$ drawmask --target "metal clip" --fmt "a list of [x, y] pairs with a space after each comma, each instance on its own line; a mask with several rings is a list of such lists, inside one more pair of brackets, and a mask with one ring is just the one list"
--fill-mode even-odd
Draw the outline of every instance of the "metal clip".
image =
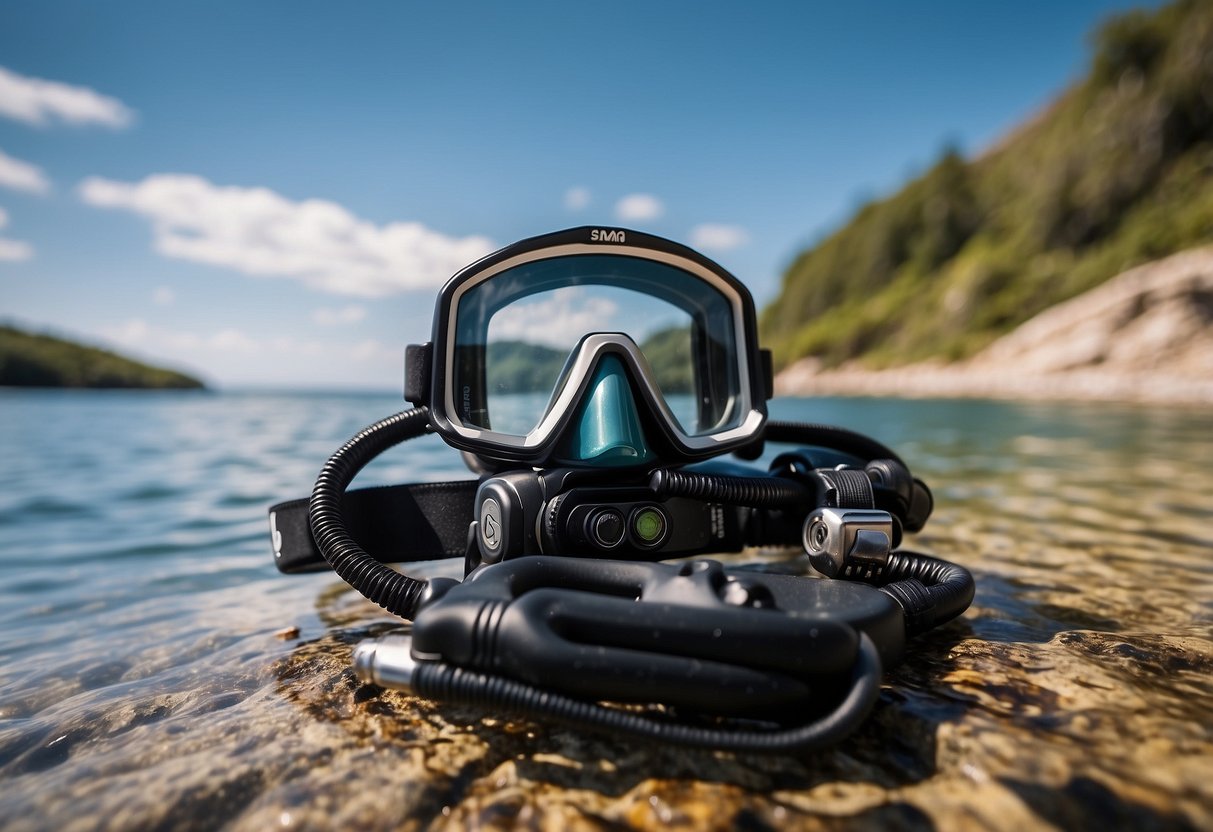
[[817, 508], [807, 516], [803, 529], [803, 544], [814, 568], [829, 577], [869, 580], [879, 577], [887, 563], [893, 537], [893, 523], [891, 514], [885, 511], [861, 509]]

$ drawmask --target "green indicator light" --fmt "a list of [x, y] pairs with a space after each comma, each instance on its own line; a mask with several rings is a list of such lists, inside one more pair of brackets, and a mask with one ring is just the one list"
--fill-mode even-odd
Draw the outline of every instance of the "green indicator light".
[[665, 528], [665, 519], [661, 512], [652, 508], [645, 508], [635, 514], [633, 520], [633, 529], [638, 538], [645, 543], [654, 543], [663, 535]]

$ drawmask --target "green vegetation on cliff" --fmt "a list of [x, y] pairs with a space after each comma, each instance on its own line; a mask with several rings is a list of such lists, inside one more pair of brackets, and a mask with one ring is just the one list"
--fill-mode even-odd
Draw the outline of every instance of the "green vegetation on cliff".
[[[501, 389], [519, 393], [550, 392], [559, 378], [569, 351], [524, 341], [500, 341], [488, 346], [488, 365], [491, 369], [491, 381]], [[694, 387], [690, 357], [690, 334], [687, 328], [674, 327], [651, 334], [640, 346], [650, 365], [662, 390], [667, 394], [690, 393]]]
[[0, 325], [0, 386], [31, 387], [110, 388], [153, 388], [196, 389], [205, 386], [198, 380], [178, 372], [149, 366], [101, 349], [81, 345], [47, 335], [28, 333], [9, 326]]
[[640, 346], [654, 374], [657, 384], [666, 395], [677, 394], [691, 394], [694, 390], [694, 363], [692, 359], [691, 333], [689, 327], [671, 327], [654, 333], [647, 337]]
[[517, 393], [550, 392], [561, 373], [567, 357], [567, 352], [542, 345], [523, 341], [500, 341], [488, 346], [487, 364], [490, 369], [490, 383], [492, 387]]
[[761, 314], [762, 341], [774, 350], [779, 367], [811, 354], [832, 365], [856, 357], [875, 367], [930, 358], [956, 359], [968, 356], [1039, 311], [1093, 287], [1129, 267], [1213, 239], [1213, 2], [1183, 0], [1155, 11], [1138, 11], [1109, 20], [1094, 35], [1095, 54], [1087, 77], [990, 151], [971, 161], [946, 151], [932, 168], [891, 197], [865, 205], [848, 224], [796, 259], [785, 275], [780, 297]]

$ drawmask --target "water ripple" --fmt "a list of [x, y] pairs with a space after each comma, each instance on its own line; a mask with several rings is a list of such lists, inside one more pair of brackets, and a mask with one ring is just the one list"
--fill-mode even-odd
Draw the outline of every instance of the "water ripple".
[[[460, 789], [515, 764], [537, 766], [532, 750], [582, 748], [558, 729], [487, 728], [473, 710], [443, 710], [403, 696], [362, 702], [348, 667], [349, 643], [378, 628], [401, 626], [328, 575], [280, 577], [272, 567], [265, 512], [271, 502], [306, 496], [327, 454], [365, 424], [401, 408], [394, 396], [6, 394], [0, 397], [0, 659], [0, 817], [36, 818], [49, 829], [100, 816], [138, 828], [242, 819], [250, 829], [277, 800], [297, 803], [321, 792], [337, 805], [359, 793], [400, 794], [399, 785], [442, 754], [470, 754]], [[1213, 436], [1205, 413], [1126, 408], [963, 402], [830, 401], [774, 401], [775, 418], [844, 424], [894, 445], [936, 493], [937, 513], [913, 545], [971, 567], [979, 581], [976, 600], [963, 619], [920, 640], [911, 659], [893, 670], [870, 724], [845, 751], [804, 762], [764, 761], [762, 766], [791, 767], [797, 787], [776, 786], [763, 769], [744, 760], [695, 759], [720, 774], [718, 787], [811, 806], [813, 787], [875, 791], [885, 781], [913, 796], [921, 781], [946, 780], [957, 790], [1014, 782], [1023, 795], [1041, 770], [1065, 789], [1081, 791], [1092, 770], [1140, 795], [1165, 794], [1180, 779], [1193, 802], [1206, 795], [1208, 715], [1213, 712]], [[459, 456], [430, 436], [384, 456], [359, 476], [358, 485], [467, 478]], [[670, 758], [609, 739], [602, 746], [630, 756], [610, 782], [616, 793], [669, 779]], [[416, 570], [459, 574], [457, 562], [416, 566]], [[487, 730], [493, 739], [471, 755], [466, 744]], [[396, 709], [397, 721], [382, 719], [375, 709]]]

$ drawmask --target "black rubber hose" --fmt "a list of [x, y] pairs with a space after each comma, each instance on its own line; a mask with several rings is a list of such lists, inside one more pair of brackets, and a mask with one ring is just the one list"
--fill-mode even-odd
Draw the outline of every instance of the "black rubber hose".
[[770, 731], [730, 730], [654, 720], [633, 711], [620, 710], [542, 690], [525, 683], [437, 662], [418, 662], [410, 686], [413, 691], [426, 697], [472, 705], [492, 713], [505, 711], [636, 736], [655, 741], [693, 747], [745, 752], [780, 753], [809, 751], [826, 747], [841, 740], [861, 723], [879, 696], [882, 667], [876, 647], [866, 634], [860, 634], [859, 647], [847, 694], [833, 710], [816, 720], [790, 728]]
[[949, 621], [958, 616], [968, 608], [974, 597], [975, 583], [971, 573], [963, 567], [944, 560], [909, 551], [898, 551], [890, 554], [888, 562], [882, 574], [880, 588], [895, 599], [904, 610], [907, 635], [912, 636]]
[[828, 448], [862, 458], [867, 461], [884, 458], [892, 459], [902, 466], [906, 465], [895, 452], [878, 441], [857, 432], [831, 425], [772, 421], [767, 423], [763, 438], [767, 441], [781, 443], [805, 445], [814, 445]]
[[758, 508], [774, 508], [813, 502], [815, 492], [800, 483], [789, 479], [768, 476], [748, 477], [724, 476], [661, 468], [652, 473], [649, 486], [659, 496], [689, 497], [703, 501], [713, 501]]
[[331, 456], [317, 478], [309, 504], [309, 522], [318, 548], [335, 572], [367, 598], [392, 613], [411, 620], [414, 616], [427, 582], [406, 576], [387, 567], [366, 552], [349, 534], [342, 513], [342, 499], [345, 491], [358, 472], [373, 458], [388, 448], [428, 432], [429, 408], [421, 407], [393, 415], [363, 429]]

